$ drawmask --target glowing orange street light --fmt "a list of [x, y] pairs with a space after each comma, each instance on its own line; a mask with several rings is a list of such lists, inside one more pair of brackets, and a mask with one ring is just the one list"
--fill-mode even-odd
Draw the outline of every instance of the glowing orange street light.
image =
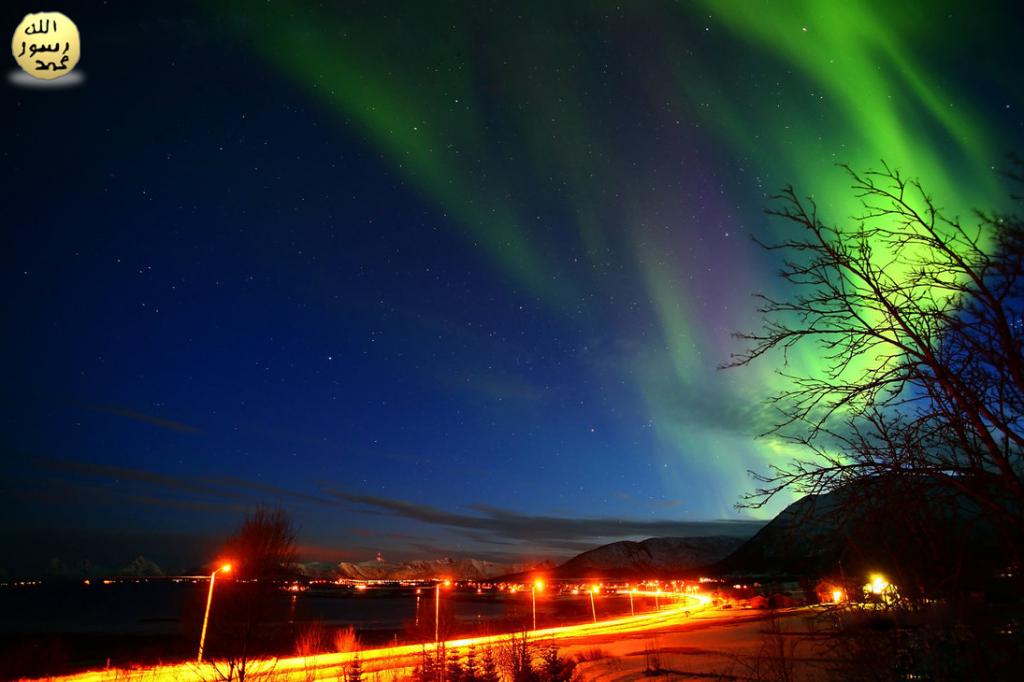
[[220, 571], [227, 573], [231, 572], [232, 568], [230, 563], [226, 563], [212, 572], [210, 576], [210, 583], [207, 602], [202, 626], [197, 658], [197, 664], [201, 664], [203, 655], [204, 645], [213, 593], [215, 582], [216, 574]]
[[536, 611], [536, 591], [543, 591], [545, 584], [542, 579], [536, 579], [533, 584], [531, 589], [532, 605], [532, 630], [537, 630]]
[[[435, 589], [435, 637], [434, 639], [435, 643], [439, 641], [439, 619], [440, 597], [440, 591], [442, 586], [442, 582], [437, 582]], [[446, 579], [443, 582], [444, 587], [450, 587], [452, 583], [451, 580]]]
[[588, 591], [592, 608], [593, 621], [596, 625], [597, 621], [596, 610], [594, 599], [594, 595], [601, 589], [597, 585], [593, 585], [589, 591]]

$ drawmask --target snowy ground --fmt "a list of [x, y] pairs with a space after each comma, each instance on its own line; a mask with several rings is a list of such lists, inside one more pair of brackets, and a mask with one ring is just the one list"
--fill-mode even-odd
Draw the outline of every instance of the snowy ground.
[[690, 623], [665, 631], [615, 639], [592, 637], [585, 642], [560, 648], [563, 655], [581, 655], [591, 659], [581, 664], [579, 669], [585, 679], [605, 682], [635, 680], [707, 680], [711, 679], [768, 680], [786, 679], [819, 680], [825, 678], [822, 670], [821, 639], [814, 634], [809, 622], [817, 613], [811, 609], [799, 608], [776, 612], [774, 616], [763, 611], [710, 611], [694, 616]]

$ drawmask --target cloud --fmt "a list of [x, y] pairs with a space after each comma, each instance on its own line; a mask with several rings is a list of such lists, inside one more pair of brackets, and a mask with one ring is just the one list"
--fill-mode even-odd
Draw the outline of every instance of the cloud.
[[475, 505], [470, 508], [478, 514], [461, 514], [411, 502], [328, 490], [327, 492], [342, 500], [362, 505], [366, 512], [409, 519], [430, 525], [452, 528], [477, 542], [503, 545], [512, 542], [517, 542], [562, 549], [588, 547], [595, 541], [612, 538], [617, 539], [632, 537], [728, 535], [738, 537], [749, 537], [763, 526], [764, 522], [743, 520], [648, 520], [605, 518], [574, 518], [528, 515], [484, 505]]
[[85, 408], [97, 412], [125, 417], [137, 421], [180, 433], [193, 434], [202, 434], [201, 429], [179, 422], [151, 415], [127, 408], [115, 405], [90, 405]]
[[[241, 512], [260, 504], [306, 504], [339, 512], [399, 519], [433, 527], [438, 533], [392, 528], [373, 530], [347, 522], [347, 533], [358, 538], [375, 536], [389, 546], [391, 540], [403, 545], [392, 549], [403, 553], [409, 549], [435, 553], [445, 546], [467, 555], [520, 556], [527, 554], [565, 555], [616, 540], [666, 536], [686, 537], [716, 535], [749, 537], [762, 527], [764, 522], [749, 520], [627, 519], [604, 517], [574, 518], [570, 516], [530, 515], [482, 504], [472, 505], [464, 512], [454, 512], [409, 501], [351, 493], [326, 487], [306, 492], [242, 478], [177, 475], [113, 465], [56, 458], [30, 457], [29, 466], [49, 473], [42, 481], [32, 476], [16, 493], [17, 499], [98, 506], [134, 505], [198, 511]], [[325, 545], [322, 537], [309, 548]]]
[[435, 548], [440, 541], [433, 537], [425, 536], [421, 534], [413, 534], [389, 531], [384, 533], [383, 537], [390, 539], [409, 542], [427, 542], [434, 543]]
[[314, 543], [307, 543], [299, 542], [295, 548], [301, 561], [337, 562], [348, 561], [358, 561], [364, 558], [371, 550], [366, 548], [349, 546], [339, 547], [332, 544]]
[[49, 506], [73, 504], [87, 504], [92, 507], [104, 507], [123, 508], [128, 504], [186, 511], [196, 511], [220, 513], [240, 513], [246, 511], [250, 506], [238, 502], [234, 503], [171, 497], [159, 494], [140, 494], [136, 489], [120, 489], [116, 487], [87, 482], [56, 479], [49, 479], [41, 483], [34, 481], [20, 481], [18, 486], [8, 494], [14, 499], [44, 504]]
[[142, 469], [58, 458], [36, 457], [31, 460], [34, 466], [60, 474], [80, 476], [111, 482], [128, 481], [155, 488], [165, 492], [189, 495], [196, 499], [197, 503], [216, 504], [228, 501], [241, 508], [271, 501], [301, 502], [334, 507], [340, 506], [337, 500], [270, 484], [233, 477], [184, 476], [161, 473]]

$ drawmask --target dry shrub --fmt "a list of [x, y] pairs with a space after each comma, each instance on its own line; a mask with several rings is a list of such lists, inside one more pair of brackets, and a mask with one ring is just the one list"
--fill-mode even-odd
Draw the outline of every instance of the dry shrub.
[[583, 662], [600, 660], [608, 657], [607, 651], [599, 647], [592, 647], [576, 653], [576, 658], [578, 662]]
[[518, 633], [510, 633], [499, 649], [499, 659], [504, 678], [512, 681], [528, 680], [534, 677], [533, 662], [536, 646], [529, 638], [528, 632], [524, 630]]
[[296, 639], [295, 646], [295, 651], [296, 655], [304, 657], [311, 657], [321, 653], [326, 649], [327, 639], [326, 633], [322, 625], [319, 621], [314, 621], [303, 628], [299, 633]]
[[360, 646], [355, 629], [351, 626], [335, 629], [333, 640], [334, 646], [334, 650], [340, 653], [354, 652], [359, 650]]

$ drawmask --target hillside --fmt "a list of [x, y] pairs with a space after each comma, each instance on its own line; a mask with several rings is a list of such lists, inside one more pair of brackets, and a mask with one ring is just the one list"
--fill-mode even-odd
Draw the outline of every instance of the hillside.
[[709, 536], [705, 537], [665, 537], [651, 538], [641, 542], [621, 541], [602, 546], [585, 552], [564, 563], [553, 571], [553, 577], [564, 579], [613, 578], [660, 576], [675, 574], [712, 564], [733, 552], [744, 543], [744, 539], [727, 536]]
[[[981, 579], [996, 572], [1009, 559], [1004, 556], [994, 530], [976, 505], [954, 488], [930, 480], [911, 487], [899, 481], [878, 478], [861, 481], [823, 495], [809, 495], [791, 504], [741, 547], [715, 565], [712, 572], [726, 575], [773, 578], [796, 578], [829, 575], [865, 575], [869, 572], [904, 570], [921, 576], [936, 577], [949, 573], [962, 580], [969, 572], [972, 579]], [[962, 558], [973, 557], [969, 566], [961, 566]]]
[[715, 573], [761, 575], [815, 575], [832, 571], [838, 564], [843, 544], [843, 524], [836, 516], [841, 502], [836, 492], [824, 495], [805, 497], [789, 505], [749, 540], [715, 565]]

